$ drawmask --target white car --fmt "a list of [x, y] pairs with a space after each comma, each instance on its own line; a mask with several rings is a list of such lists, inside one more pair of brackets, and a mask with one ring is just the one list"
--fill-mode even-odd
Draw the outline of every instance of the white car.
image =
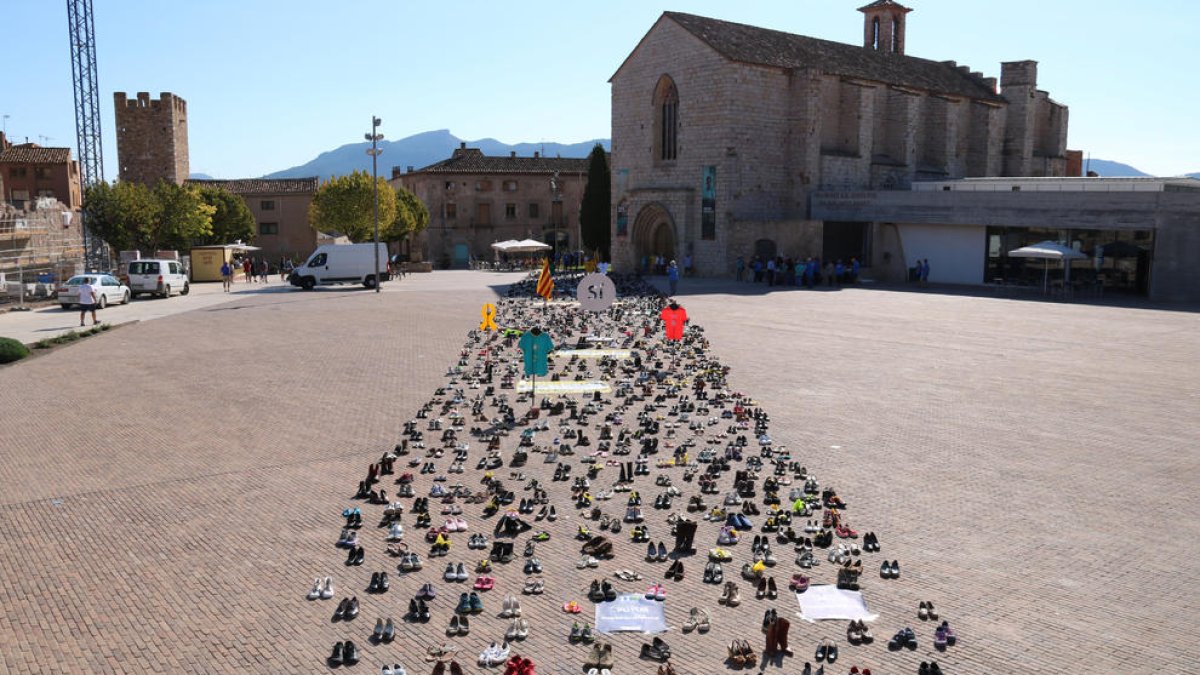
[[86, 274], [73, 276], [63, 285], [57, 289], [58, 299], [63, 310], [68, 310], [74, 305], [78, 305], [79, 289], [85, 280], [90, 281], [95, 292], [97, 307], [103, 308], [110, 304], [127, 304], [132, 296], [130, 288], [111, 275], [105, 274]]
[[151, 293], [165, 298], [175, 293], [186, 296], [190, 290], [188, 278], [181, 262], [175, 260], [157, 259], [143, 259], [130, 262], [128, 268], [129, 285], [134, 298], [141, 293]]

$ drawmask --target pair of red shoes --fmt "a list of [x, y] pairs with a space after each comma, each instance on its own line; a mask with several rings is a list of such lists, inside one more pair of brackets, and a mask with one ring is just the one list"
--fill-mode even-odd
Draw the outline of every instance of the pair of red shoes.
[[504, 675], [536, 675], [534, 663], [530, 659], [515, 655], [507, 662]]

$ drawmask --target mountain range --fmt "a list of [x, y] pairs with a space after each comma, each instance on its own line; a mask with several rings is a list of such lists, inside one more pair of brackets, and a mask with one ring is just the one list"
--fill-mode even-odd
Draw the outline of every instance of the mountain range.
[[[379, 171], [380, 175], [390, 176], [392, 167], [400, 167], [403, 172], [409, 167], [418, 169], [446, 159], [464, 142], [471, 148], [479, 148], [485, 155], [504, 156], [516, 151], [518, 156], [530, 156], [536, 151], [548, 157], [586, 158], [597, 143], [610, 150], [610, 139], [595, 139], [573, 144], [565, 144], [556, 142], [507, 144], [491, 138], [468, 141], [456, 137], [447, 130], [437, 130], [417, 134], [395, 141], [382, 141], [379, 145], [381, 150]], [[348, 174], [355, 170], [371, 171], [371, 158], [365, 153], [371, 144], [362, 142], [342, 146], [320, 154], [314, 159], [304, 164], [268, 174], [265, 178], [285, 178], [318, 176], [323, 180], [331, 176]]]
[[[549, 157], [586, 158], [597, 142], [611, 152], [611, 139], [595, 139], [573, 144], [550, 142], [507, 144], [491, 138], [468, 141], [456, 137], [447, 129], [419, 133], [394, 141], [385, 140], [380, 143], [381, 153], [380, 175], [390, 177], [392, 167], [419, 169], [446, 159], [464, 142], [468, 147], [480, 149], [485, 155], [503, 156], [515, 151], [519, 156], [531, 156], [535, 151]], [[344, 145], [322, 153], [312, 160], [300, 165], [268, 174], [263, 178], [290, 178], [316, 176], [323, 180], [336, 175], [344, 175], [356, 170], [371, 170], [371, 159], [366, 153], [370, 143], [362, 142]], [[1085, 161], [1087, 168], [1103, 177], [1142, 177], [1150, 175], [1132, 166], [1116, 161], [1093, 158]], [[191, 178], [212, 178], [208, 175], [196, 173]], [[1200, 179], [1200, 172], [1185, 175]]]

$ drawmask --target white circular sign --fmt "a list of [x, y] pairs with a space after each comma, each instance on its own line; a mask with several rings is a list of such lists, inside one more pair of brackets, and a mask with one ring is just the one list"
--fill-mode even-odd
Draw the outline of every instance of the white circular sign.
[[601, 312], [609, 308], [616, 299], [617, 294], [614, 282], [606, 275], [598, 273], [584, 275], [577, 287], [577, 297], [582, 309], [597, 312]]

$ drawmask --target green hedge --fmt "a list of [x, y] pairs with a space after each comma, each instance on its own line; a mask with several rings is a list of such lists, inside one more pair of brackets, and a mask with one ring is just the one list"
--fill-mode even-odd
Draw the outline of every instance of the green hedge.
[[13, 339], [0, 337], [0, 364], [10, 363], [25, 358], [29, 353], [28, 348], [22, 343]]

